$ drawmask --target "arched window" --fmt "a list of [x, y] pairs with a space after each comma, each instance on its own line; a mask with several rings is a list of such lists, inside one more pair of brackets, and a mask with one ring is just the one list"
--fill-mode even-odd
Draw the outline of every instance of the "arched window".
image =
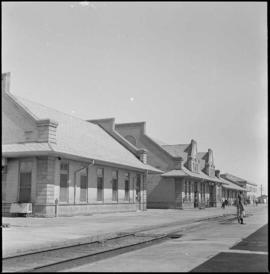
[[125, 135], [125, 139], [129, 141], [129, 142], [135, 146], [136, 146], [136, 139], [132, 136], [131, 135], [127, 135], [126, 137]]

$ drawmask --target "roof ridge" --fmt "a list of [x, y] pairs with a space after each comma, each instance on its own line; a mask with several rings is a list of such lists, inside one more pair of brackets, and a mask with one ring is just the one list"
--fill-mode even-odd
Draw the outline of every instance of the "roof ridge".
[[[24, 105], [26, 107], [22, 101], [20, 99], [28, 101], [34, 104], [36, 104], [48, 109], [50, 109], [59, 113], [62, 114], [69, 116], [71, 116], [73, 118], [77, 119], [86, 123], [90, 123], [88, 121], [83, 119], [83, 118], [78, 117], [71, 114], [67, 113], [63, 111], [58, 110], [52, 107], [44, 105], [38, 102], [30, 100], [30, 99], [15, 95], [12, 95], [17, 99], [18, 99], [20, 103]], [[91, 124], [93, 124], [92, 122]]]

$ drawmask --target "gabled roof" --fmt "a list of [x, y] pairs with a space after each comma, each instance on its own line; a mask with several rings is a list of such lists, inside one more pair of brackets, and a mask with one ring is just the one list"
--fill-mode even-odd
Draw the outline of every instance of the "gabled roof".
[[244, 179], [231, 174], [227, 173], [223, 174], [221, 174], [222, 177], [233, 182], [241, 182], [239, 183], [244, 182], [248, 182]]
[[197, 178], [202, 180], [206, 180], [209, 181], [222, 183], [222, 182], [219, 178], [215, 177], [210, 177], [205, 174], [201, 172], [198, 173], [192, 172], [186, 168], [184, 166], [183, 168], [179, 170], [180, 169], [169, 170], [171, 171], [166, 172], [161, 175], [163, 177], [186, 177]]
[[229, 189], [237, 190], [242, 191], [246, 191], [246, 189], [239, 186], [223, 178], [220, 178], [220, 179], [223, 183], [222, 187]]
[[171, 155], [174, 157], [182, 157], [184, 161], [184, 162], [188, 160], [187, 159], [188, 154], [187, 150], [190, 145], [191, 144], [177, 144], [175, 145], [161, 145], [161, 147], [165, 150]]
[[166, 143], [156, 138], [151, 137], [153, 141], [155, 141], [158, 145], [163, 146], [164, 145], [168, 145]]
[[199, 164], [200, 170], [203, 170], [205, 168], [206, 158], [208, 152], [199, 152], [198, 151], [197, 156], [199, 160]]
[[208, 152], [198, 152], [197, 155], [199, 159], [204, 159], [205, 161], [206, 157], [206, 156]]
[[[101, 128], [97, 125], [88, 122], [73, 116], [56, 110], [29, 100], [16, 96], [17, 101], [25, 107], [39, 119], [46, 119], [48, 118], [58, 122], [58, 125], [56, 131], [56, 144], [50, 143], [50, 150], [68, 155], [73, 155], [84, 158], [98, 160], [105, 162], [118, 164], [137, 169], [157, 171], [157, 169], [147, 165], [145, 165]], [[4, 144], [3, 149], [8, 153], [8, 149], [14, 150], [18, 144], [14, 144], [14, 147], [8, 147]], [[31, 150], [32, 148], [27, 147]]]

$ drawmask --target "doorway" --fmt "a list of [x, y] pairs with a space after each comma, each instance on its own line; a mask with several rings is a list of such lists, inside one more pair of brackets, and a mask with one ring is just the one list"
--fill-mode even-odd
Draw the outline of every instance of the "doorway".
[[198, 194], [199, 196], [198, 189], [198, 182], [194, 182], [194, 208], [197, 208], [199, 205], [199, 199]]
[[32, 162], [30, 161], [20, 162], [19, 186], [19, 202], [26, 203], [32, 202], [31, 201], [31, 194], [32, 176]]
[[136, 203], [137, 203], [139, 208], [137, 209], [141, 210], [141, 175], [139, 174], [137, 174], [136, 181]]

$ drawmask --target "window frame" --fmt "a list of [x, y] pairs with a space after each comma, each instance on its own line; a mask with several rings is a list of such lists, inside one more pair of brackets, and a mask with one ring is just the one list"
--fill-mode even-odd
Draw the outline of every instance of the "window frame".
[[[97, 191], [97, 199], [96, 197], [97, 202], [104, 202], [104, 168], [97, 168], [97, 187], [96, 185]], [[100, 189], [99, 184], [101, 179], [101, 186], [102, 186]], [[99, 174], [98, 170], [101, 170], [101, 174]]]
[[[59, 203], [60, 203], [64, 204], [69, 202], [69, 172], [70, 168], [69, 165], [69, 161], [65, 159], [61, 159], [60, 166], [60, 170], [59, 191]], [[65, 175], [66, 177], [66, 179], [65, 186], [61, 186], [61, 181], [62, 175]], [[64, 166], [65, 164], [66, 168], [62, 168], [62, 164]], [[64, 200], [60, 199], [64, 196], [65, 198]], [[64, 190], [64, 194], [63, 193]], [[62, 195], [60, 194], [62, 193]], [[62, 192], [61, 191], [62, 189]]]
[[[118, 170], [113, 170], [112, 173], [112, 201], [114, 202], [118, 202], [118, 197], [119, 181], [118, 183], [119, 174]], [[115, 171], [115, 176], [114, 174]]]
[[[34, 164], [32, 159], [22, 159], [24, 160], [19, 160], [18, 180], [18, 194], [17, 198], [18, 202], [25, 203], [31, 203], [32, 201], [32, 186], [33, 180], [32, 175], [33, 177], [33, 172]], [[26, 187], [22, 188], [21, 185], [22, 181], [21, 183], [22, 177], [21, 179], [22, 174], [30, 174], [30, 187]], [[28, 193], [29, 197], [28, 201], [22, 201], [22, 195], [21, 193], [22, 189], [30, 189], [30, 191]], [[23, 164], [29, 164], [31, 165], [30, 170], [26, 170], [30, 167], [26, 168], [22, 168]], [[22, 170], [23, 169], [25, 170]]]
[[[80, 176], [80, 203], [87, 203], [88, 201], [88, 177], [87, 170], [86, 168], [86, 172], [81, 173]], [[85, 200], [82, 200], [82, 198], [83, 188], [85, 192], [84, 196], [85, 194]], [[82, 188], [82, 183], [86, 184], [84, 185], [86, 186]], [[84, 182], [82, 181], [82, 177], [85, 177]]]
[[[125, 180], [124, 178], [124, 200], [130, 202], [130, 173], [128, 172], [126, 172], [124, 176]], [[128, 183], [128, 188], [126, 188], [126, 186]]]

